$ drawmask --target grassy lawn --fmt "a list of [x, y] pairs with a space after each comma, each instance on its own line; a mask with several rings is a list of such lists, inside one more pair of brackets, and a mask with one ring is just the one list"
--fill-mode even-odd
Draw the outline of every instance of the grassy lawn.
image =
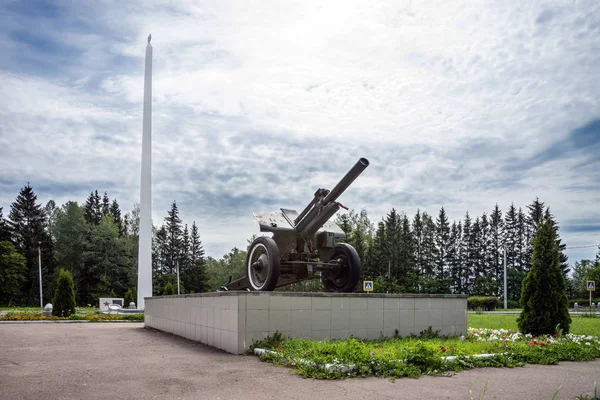
[[561, 361], [577, 361], [592, 360], [600, 358], [600, 317], [589, 317], [573, 316], [569, 335], [544, 335], [537, 337], [518, 333], [517, 320], [518, 315], [486, 314], [468, 314], [468, 334], [458, 337], [443, 337], [430, 330], [411, 337], [395, 337], [372, 340], [352, 338], [341, 340], [327, 340], [323, 341], [287, 338], [277, 334], [251, 346], [260, 350], [259, 358], [263, 361], [291, 367], [304, 377], [323, 379], [335, 379], [359, 376], [416, 377], [422, 375], [446, 375], [462, 370], [483, 367], [514, 367], [529, 364], [555, 364]]
[[[509, 315], [479, 314], [468, 314], [468, 328], [475, 328], [498, 329], [510, 329], [518, 331], [517, 320], [518, 315]], [[571, 315], [572, 321], [570, 332], [577, 335], [600, 335], [600, 317], [586, 317]]]

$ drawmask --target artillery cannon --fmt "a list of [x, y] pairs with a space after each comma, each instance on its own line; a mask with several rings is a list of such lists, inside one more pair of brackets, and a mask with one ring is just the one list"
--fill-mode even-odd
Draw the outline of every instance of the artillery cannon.
[[253, 241], [248, 250], [245, 266], [246, 276], [226, 284], [219, 290], [271, 291], [278, 287], [309, 279], [320, 278], [325, 290], [329, 292], [352, 292], [360, 278], [360, 259], [356, 250], [348, 243], [336, 243], [336, 239], [345, 238], [345, 234], [335, 222], [329, 220], [341, 207], [347, 209], [336, 200], [364, 170], [370, 164], [366, 158], [361, 158], [355, 164], [331, 191], [321, 188], [316, 191], [313, 199], [299, 215], [296, 210], [282, 208], [276, 212], [258, 212], [252, 214], [259, 224], [261, 232], [271, 232], [273, 237], [259, 236]]

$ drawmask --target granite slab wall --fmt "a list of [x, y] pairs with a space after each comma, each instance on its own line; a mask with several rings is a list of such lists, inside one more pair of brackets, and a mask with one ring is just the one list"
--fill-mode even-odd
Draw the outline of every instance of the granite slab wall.
[[402, 336], [416, 334], [430, 327], [446, 335], [465, 335], [467, 328], [467, 295], [371, 294], [305, 293], [279, 292], [239, 292], [194, 293], [190, 295], [145, 297], [145, 326], [187, 338], [236, 354], [244, 353], [255, 340], [261, 340], [278, 331], [284, 335], [299, 338], [312, 338], [317, 340], [356, 337], [374, 339], [382, 335], [393, 336], [396, 331]]

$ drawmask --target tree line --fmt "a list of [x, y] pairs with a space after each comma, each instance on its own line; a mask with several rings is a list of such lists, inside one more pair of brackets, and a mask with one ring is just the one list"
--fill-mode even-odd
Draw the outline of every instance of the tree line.
[[[596, 260], [580, 260], [571, 267], [564, 252], [566, 248], [558, 234], [558, 227], [548, 207], [537, 198], [524, 211], [511, 204], [504, 214], [497, 204], [490, 213], [474, 217], [467, 212], [463, 220], [450, 222], [443, 207], [435, 217], [420, 209], [411, 217], [393, 208], [376, 225], [370, 221], [366, 210], [338, 214], [336, 221], [348, 236], [345, 240], [356, 248], [362, 260], [362, 278], [375, 280], [375, 291], [401, 293], [464, 293], [474, 295], [501, 295], [503, 288], [503, 253], [506, 248], [509, 299], [518, 300], [521, 293], [521, 283], [531, 267], [532, 249], [531, 240], [541, 217], [546, 215], [550, 219], [560, 251], [560, 262], [564, 277], [572, 268], [573, 276], [567, 280], [569, 297], [587, 295], [580, 283], [597, 275], [600, 282], [600, 247]], [[84, 202], [68, 201], [59, 207], [52, 199], [43, 206], [28, 183], [20, 191], [5, 217], [0, 206], [0, 305], [39, 305], [39, 279], [38, 264], [41, 259], [44, 302], [48, 302], [53, 296], [60, 268], [64, 268], [73, 275], [77, 305], [97, 305], [100, 297], [114, 296], [121, 297], [131, 288], [136, 299], [139, 220], [139, 206], [135, 204], [130, 212], [123, 213], [117, 199], [110, 199], [106, 191], [102, 197], [97, 190], [91, 192]], [[153, 225], [152, 255], [153, 295], [161, 295], [170, 286], [177, 294], [177, 271], [179, 271], [181, 293], [214, 291], [229, 280], [243, 276], [247, 248], [256, 235], [249, 238], [245, 246], [234, 247], [219, 259], [205, 255], [199, 228], [194, 221], [189, 225], [181, 220], [177, 204], [174, 200], [160, 225]], [[322, 290], [318, 281], [297, 283], [277, 290]]]
[[[504, 286], [504, 252], [506, 252], [507, 280], [507, 294], [509, 299], [518, 301], [521, 296], [522, 283], [531, 267], [532, 259], [532, 240], [541, 219], [547, 218], [555, 233], [561, 268], [567, 283], [567, 293], [571, 298], [587, 295], [582, 281], [600, 275], [600, 244], [596, 260], [581, 260], [571, 266], [565, 253], [566, 245], [561, 241], [558, 225], [548, 206], [537, 198], [524, 209], [511, 204], [504, 214], [497, 203], [489, 213], [473, 216], [467, 211], [463, 220], [450, 222], [444, 208], [440, 208], [437, 218], [420, 209], [413, 217], [393, 209], [375, 225], [370, 221], [366, 210], [338, 215], [336, 221], [347, 236], [346, 240], [356, 248], [362, 261], [362, 278], [375, 281], [375, 291], [399, 293], [457, 293], [487, 296], [502, 296]], [[573, 278], [568, 274], [573, 267]]]

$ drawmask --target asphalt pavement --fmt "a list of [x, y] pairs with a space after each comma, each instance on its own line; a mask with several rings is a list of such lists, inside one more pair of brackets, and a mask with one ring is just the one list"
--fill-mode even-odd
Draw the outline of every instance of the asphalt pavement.
[[144, 328], [143, 323], [21, 324], [0, 324], [0, 399], [192, 399], [325, 399], [329, 400], [376, 399], [479, 399], [487, 381], [486, 399], [551, 399], [558, 388], [565, 381], [556, 399], [573, 399], [582, 394], [591, 394], [594, 380], [600, 385], [600, 360], [589, 362], [564, 362], [554, 366], [529, 366], [521, 368], [485, 368], [461, 372], [451, 377], [423, 377], [416, 379], [355, 378], [338, 381], [329, 381], [306, 379], [294, 374], [292, 369], [261, 362], [254, 356], [238, 356], [161, 332]]

